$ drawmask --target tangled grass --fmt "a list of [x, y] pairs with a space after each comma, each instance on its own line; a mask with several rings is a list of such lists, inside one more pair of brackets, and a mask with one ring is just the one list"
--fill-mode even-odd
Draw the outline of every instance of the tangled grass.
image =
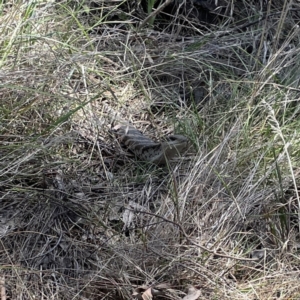
[[[300, 52], [299, 32], [300, 4], [286, 1], [265, 2], [248, 0], [233, 7], [230, 1], [223, 1], [222, 5], [227, 7], [226, 16], [214, 24], [204, 26], [176, 11], [165, 27], [161, 28], [159, 15], [139, 27], [148, 16], [137, 3], [133, 8], [125, 1], [108, 1], [80, 2], [63, 0], [47, 2], [6, 1], [0, 5], [0, 67], [0, 197], [1, 299], [131, 299], [135, 297], [151, 299], [210, 299], [299, 299], [299, 256], [300, 202], [298, 189], [299, 179], [299, 72]], [[129, 121], [154, 140], [173, 132], [186, 135], [190, 140], [190, 150], [164, 169], [139, 162], [118, 144], [110, 129], [119, 120]], [[190, 1], [181, 1], [187, 8]]]

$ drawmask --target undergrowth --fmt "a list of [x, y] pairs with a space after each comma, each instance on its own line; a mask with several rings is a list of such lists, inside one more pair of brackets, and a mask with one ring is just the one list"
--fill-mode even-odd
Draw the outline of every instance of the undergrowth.
[[[286, 1], [264, 2], [244, 1], [233, 6], [232, 1], [220, 1], [215, 17], [201, 15], [209, 24], [197, 21], [197, 1], [178, 1], [175, 11], [153, 15], [149, 22], [143, 22], [156, 8], [154, 2], [145, 10], [142, 3], [126, 1], [65, 1], [51, 2], [6, 1], [0, 4], [0, 102], [0, 201], [1, 297], [11, 299], [131, 299], [137, 296], [152, 299], [182, 299], [186, 295], [191, 299], [299, 299], [299, 235], [300, 201], [298, 189], [299, 179], [299, 18], [299, 4]], [[139, 161], [119, 143], [112, 131], [113, 125], [123, 121], [129, 122], [153, 140], [160, 140], [172, 133], [184, 134], [191, 141], [188, 151], [163, 168]]]

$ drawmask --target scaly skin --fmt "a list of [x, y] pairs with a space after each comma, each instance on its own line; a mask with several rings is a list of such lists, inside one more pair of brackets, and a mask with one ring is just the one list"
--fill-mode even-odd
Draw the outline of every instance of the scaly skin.
[[116, 133], [119, 136], [119, 140], [129, 149], [141, 160], [148, 161], [158, 165], [162, 165], [167, 163], [171, 159], [183, 153], [187, 148], [188, 144], [188, 140], [185, 136], [181, 135], [171, 135], [167, 137], [161, 142], [155, 142], [145, 136], [139, 131], [131, 125], [117, 125], [114, 129]]

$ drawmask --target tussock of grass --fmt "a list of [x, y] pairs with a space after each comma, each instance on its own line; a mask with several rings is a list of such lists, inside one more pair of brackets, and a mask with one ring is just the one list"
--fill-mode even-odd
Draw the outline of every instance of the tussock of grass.
[[[16, 0], [0, 6], [0, 102], [0, 200], [1, 266], [2, 292], [12, 299], [52, 298], [57, 299], [129, 299], [153, 286], [170, 299], [182, 299], [190, 285], [200, 290], [204, 299], [299, 299], [299, 231], [300, 201], [298, 189], [299, 181], [299, 52], [298, 5], [277, 0], [264, 10], [251, 0], [228, 9], [242, 22], [234, 25], [230, 13], [215, 26], [199, 26], [195, 20], [184, 20], [178, 10], [163, 31], [157, 27], [158, 15], [152, 23], [137, 31], [137, 20], [144, 20], [147, 15], [138, 4], [132, 7], [126, 2], [99, 1], [98, 5], [68, 1], [22, 3]], [[189, 151], [177, 160], [162, 168], [139, 162], [118, 143], [111, 130], [112, 126], [121, 120], [128, 121], [154, 140], [174, 132], [187, 135], [192, 143]]]

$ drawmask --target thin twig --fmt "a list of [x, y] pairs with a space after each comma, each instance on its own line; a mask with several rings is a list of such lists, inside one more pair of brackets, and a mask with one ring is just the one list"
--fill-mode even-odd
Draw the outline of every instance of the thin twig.
[[154, 17], [162, 11], [166, 6], [172, 2], [172, 0], [167, 0], [166, 2], [161, 5], [155, 10], [144, 19], [140, 24], [138, 28], [138, 30], [139, 30], [147, 24], [150, 19]]
[[175, 222], [167, 219], [154, 213], [132, 209], [132, 210], [127, 208], [127, 209], [136, 213], [141, 213], [150, 215], [161, 219], [178, 227], [185, 237], [189, 243], [195, 246], [200, 248], [205, 251], [219, 257], [229, 258], [232, 259], [244, 261], [257, 261], [257, 259], [249, 258], [243, 258], [229, 255], [220, 253], [218, 253], [203, 246], [199, 244], [194, 242], [195, 241], [191, 240], [185, 231], [181, 224]]

